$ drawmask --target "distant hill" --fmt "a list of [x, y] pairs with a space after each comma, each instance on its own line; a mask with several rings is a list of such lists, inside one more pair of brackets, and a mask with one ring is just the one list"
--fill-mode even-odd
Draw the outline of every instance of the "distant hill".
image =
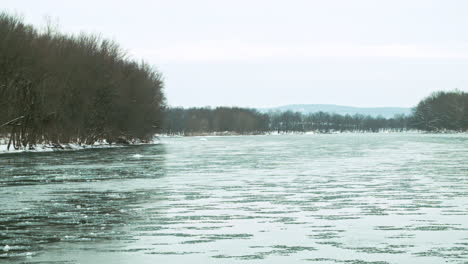
[[284, 111], [289, 111], [300, 112], [304, 114], [313, 113], [322, 111], [323, 112], [334, 113], [342, 115], [346, 115], [347, 114], [352, 115], [356, 114], [369, 115], [374, 117], [381, 116], [388, 118], [394, 117], [397, 114], [402, 114], [407, 115], [411, 114], [411, 108], [393, 107], [374, 107], [370, 108], [345, 106], [326, 104], [297, 104], [293, 105], [287, 105], [278, 107], [270, 108], [261, 108], [257, 110], [264, 113], [272, 111], [274, 112], [277, 111], [283, 112]]

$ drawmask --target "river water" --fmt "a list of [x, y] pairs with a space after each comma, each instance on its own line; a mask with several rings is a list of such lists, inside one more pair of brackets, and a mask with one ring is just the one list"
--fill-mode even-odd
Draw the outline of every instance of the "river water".
[[422, 263], [468, 263], [468, 134], [441, 135], [421, 134], [335, 134], [319, 135], [163, 138], [162, 144], [65, 152], [0, 154], [0, 263], [270, 263]]

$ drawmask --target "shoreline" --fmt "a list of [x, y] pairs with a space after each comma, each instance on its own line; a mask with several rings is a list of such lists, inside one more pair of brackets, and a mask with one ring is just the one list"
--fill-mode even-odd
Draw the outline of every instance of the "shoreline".
[[34, 149], [26, 149], [22, 148], [16, 150], [11, 148], [7, 151], [7, 139], [4, 138], [0, 138], [0, 154], [29, 153], [56, 152], [76, 151], [94, 149], [120, 148], [143, 145], [152, 145], [163, 144], [163, 138], [183, 138], [198, 137], [202, 138], [209, 137], [231, 137], [254, 136], [290, 136], [295, 135], [299, 136], [304, 135], [326, 135], [349, 134], [409, 134], [432, 135], [452, 135], [461, 134], [468, 135], [468, 131], [449, 131], [431, 132], [415, 130], [408, 130], [406, 131], [380, 131], [376, 132], [364, 131], [341, 131], [319, 132], [315, 131], [301, 132], [275, 132], [243, 134], [232, 132], [195, 133], [185, 134], [186, 135], [172, 134], [156, 134], [150, 142], [138, 142], [127, 144], [110, 144], [104, 141], [98, 142], [92, 145], [89, 145], [74, 143], [61, 144], [61, 148], [48, 144], [37, 144]]
[[145, 143], [139, 142], [127, 144], [110, 144], [106, 142], [97, 142], [92, 145], [74, 143], [60, 144], [61, 148], [54, 146], [50, 144], [37, 144], [34, 149], [28, 149], [22, 148], [18, 149], [10, 148], [10, 150], [7, 150], [7, 144], [5, 140], [0, 139], [0, 154], [29, 153], [55, 152], [59, 152], [76, 151], [94, 149], [122, 148], [131, 146], [148, 145], [154, 145], [161, 144], [161, 140], [160, 141], [157, 137], [150, 142]]
[[294, 135], [316, 135], [339, 134], [398, 134], [402, 133], [415, 134], [432, 134], [436, 135], [445, 134], [468, 134], [468, 131], [435, 131], [407, 130], [403, 131], [385, 130], [375, 132], [369, 131], [331, 131], [327, 132], [313, 131], [300, 131], [282, 132], [272, 131], [261, 133], [245, 133], [245, 134], [234, 132], [197, 132], [182, 134], [157, 134], [156, 136], [160, 138], [195, 137], [212, 137], [235, 136], [271, 136]]

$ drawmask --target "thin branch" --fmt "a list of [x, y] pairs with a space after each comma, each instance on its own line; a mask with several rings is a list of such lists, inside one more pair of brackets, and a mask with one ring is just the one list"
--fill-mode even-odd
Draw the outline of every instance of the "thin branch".
[[1, 125], [0, 124], [0, 128], [5, 126], [14, 124], [16, 121], [21, 120], [25, 117], [23, 116], [19, 116], [21, 117], [18, 117], [5, 123]]

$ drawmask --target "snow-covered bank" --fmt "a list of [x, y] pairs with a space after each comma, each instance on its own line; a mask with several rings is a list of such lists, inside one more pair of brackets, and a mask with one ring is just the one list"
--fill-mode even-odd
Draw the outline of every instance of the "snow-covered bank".
[[297, 135], [330, 134], [364, 134], [387, 133], [429, 133], [425, 132], [416, 130], [394, 131], [396, 130], [381, 130], [376, 132], [363, 130], [363, 131], [356, 130], [354, 131], [347, 130], [343, 131], [337, 131], [332, 130], [328, 131], [269, 131], [260, 133], [240, 133], [227, 131], [223, 132], [194, 132], [182, 134], [158, 134], [157, 136], [160, 138], [190, 137], [210, 137], [233, 136], [268, 136], [291, 135]]
[[72, 151], [88, 149], [111, 148], [119, 148], [128, 146], [143, 145], [159, 144], [160, 142], [159, 137], [154, 137], [152, 141], [148, 142], [133, 142], [129, 144], [110, 144], [105, 141], [96, 142], [92, 145], [74, 143], [60, 144], [60, 146], [56, 145], [48, 144], [39, 144], [35, 145], [33, 149], [22, 148], [16, 150], [11, 145], [8, 151], [8, 140], [0, 137], [0, 154], [10, 153], [31, 152], [42, 152], [65, 151]]

